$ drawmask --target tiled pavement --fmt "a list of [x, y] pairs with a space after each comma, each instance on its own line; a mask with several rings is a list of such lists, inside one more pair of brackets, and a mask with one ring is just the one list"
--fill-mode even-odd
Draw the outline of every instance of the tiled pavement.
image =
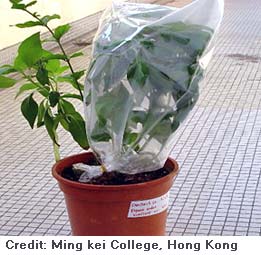
[[[171, 191], [171, 197], [167, 227], [167, 234], [172, 235], [261, 235], [261, 140], [260, 136], [261, 128], [261, 8], [259, 0], [225, 0], [225, 15], [218, 40], [215, 54], [210, 64], [205, 81], [202, 85], [200, 99], [181, 129], [176, 133], [176, 144], [171, 155], [180, 163], [180, 172]], [[0, 235], [70, 235], [70, 229], [62, 195], [50, 173], [53, 160], [50, 142], [43, 129], [31, 131], [19, 113], [19, 101], [12, 101], [16, 90], [12, 89], [0, 91], [0, 179]], [[62, 148], [62, 156], [78, 153], [79, 149], [67, 135], [63, 133], [64, 144]], [[87, 67], [87, 59], [75, 63], [83, 67]], [[91, 48], [84, 49], [89, 52]]]

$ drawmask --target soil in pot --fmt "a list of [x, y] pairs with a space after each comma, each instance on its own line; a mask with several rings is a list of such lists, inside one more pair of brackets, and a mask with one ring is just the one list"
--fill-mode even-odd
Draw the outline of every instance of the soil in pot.
[[[104, 172], [102, 175], [91, 178], [91, 179], [84, 183], [90, 184], [103, 185], [119, 185], [134, 184], [146, 182], [157, 179], [163, 177], [167, 175], [171, 172], [173, 171], [173, 169], [163, 168], [153, 171], [134, 174], [126, 174], [114, 171], [110, 172]], [[73, 181], [79, 182], [80, 177], [81, 175], [84, 171], [72, 169], [74, 168], [72, 166], [64, 169], [61, 175], [66, 179]], [[94, 161], [89, 163], [89, 165], [99, 165]]]

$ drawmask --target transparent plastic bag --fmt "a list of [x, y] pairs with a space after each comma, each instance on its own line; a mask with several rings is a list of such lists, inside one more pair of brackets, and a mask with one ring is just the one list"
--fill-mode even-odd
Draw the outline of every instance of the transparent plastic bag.
[[85, 84], [85, 103], [86, 127], [90, 146], [108, 171], [117, 171], [130, 174], [155, 170], [161, 168], [169, 155], [174, 143], [173, 134], [195, 104], [198, 97], [198, 86], [211, 55], [213, 47], [213, 38], [220, 24], [223, 14], [223, 0], [197, 0], [180, 9], [164, 6], [146, 4], [126, 3], [115, 3], [103, 13], [98, 31], [94, 39], [92, 57]]

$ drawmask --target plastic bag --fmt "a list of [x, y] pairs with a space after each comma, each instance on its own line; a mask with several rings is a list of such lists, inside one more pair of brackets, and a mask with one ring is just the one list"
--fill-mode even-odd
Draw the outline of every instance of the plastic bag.
[[92, 59], [85, 82], [85, 110], [87, 135], [92, 149], [108, 171], [117, 171], [131, 174], [159, 169], [163, 166], [174, 144], [173, 134], [195, 104], [198, 97], [198, 85], [211, 54], [213, 47], [212, 39], [220, 24], [223, 14], [223, 0], [196, 0], [191, 4], [179, 9], [165, 6], [130, 3], [114, 3], [102, 16], [99, 28], [93, 43]]

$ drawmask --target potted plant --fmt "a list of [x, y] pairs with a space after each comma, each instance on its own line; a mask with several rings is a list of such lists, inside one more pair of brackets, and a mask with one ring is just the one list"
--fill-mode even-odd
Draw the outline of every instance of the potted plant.
[[[178, 171], [178, 164], [170, 158], [166, 159], [171, 150], [173, 142], [173, 134], [198, 99], [198, 84], [202, 76], [203, 70], [200, 62], [221, 19], [222, 11], [213, 26], [181, 21], [177, 18], [180, 13], [200, 8], [199, 4], [192, 4], [183, 10], [179, 11], [166, 7], [151, 5], [140, 5], [124, 3], [115, 5], [105, 13], [94, 41], [92, 59], [86, 78], [84, 94], [80, 78], [84, 75], [84, 71], [74, 71], [70, 60], [83, 54], [79, 52], [70, 55], [66, 54], [61, 42], [62, 36], [71, 29], [69, 25], [62, 25], [53, 30], [49, 26], [49, 21], [60, 17], [55, 15], [41, 17], [38, 13], [33, 13], [29, 9], [36, 1], [25, 4], [20, 0], [10, 0], [13, 8], [27, 12], [34, 20], [15, 25], [19, 27], [45, 26], [52, 36], [48, 40], [41, 40], [39, 32], [22, 41], [13, 65], [2, 66], [0, 70], [0, 88], [9, 88], [19, 81], [23, 81], [16, 96], [31, 91], [21, 104], [22, 113], [32, 128], [44, 126], [53, 142], [54, 153], [56, 161], [52, 172], [64, 193], [73, 235], [164, 235], [168, 201], [168, 192]], [[84, 149], [91, 147], [92, 151], [76, 155], [60, 160], [59, 151], [59, 142], [57, 130], [59, 124], [71, 134], [74, 140]], [[57, 54], [45, 50], [43, 46], [48, 41], [57, 42], [61, 52]], [[84, 102], [86, 122], [70, 100], [76, 99]], [[61, 81], [70, 84], [77, 92], [69, 93], [60, 85]], [[19, 80], [6, 76], [11, 73], [19, 73]], [[33, 98], [37, 92], [43, 98], [38, 102]], [[218, 11], [212, 8], [209, 13]]]

